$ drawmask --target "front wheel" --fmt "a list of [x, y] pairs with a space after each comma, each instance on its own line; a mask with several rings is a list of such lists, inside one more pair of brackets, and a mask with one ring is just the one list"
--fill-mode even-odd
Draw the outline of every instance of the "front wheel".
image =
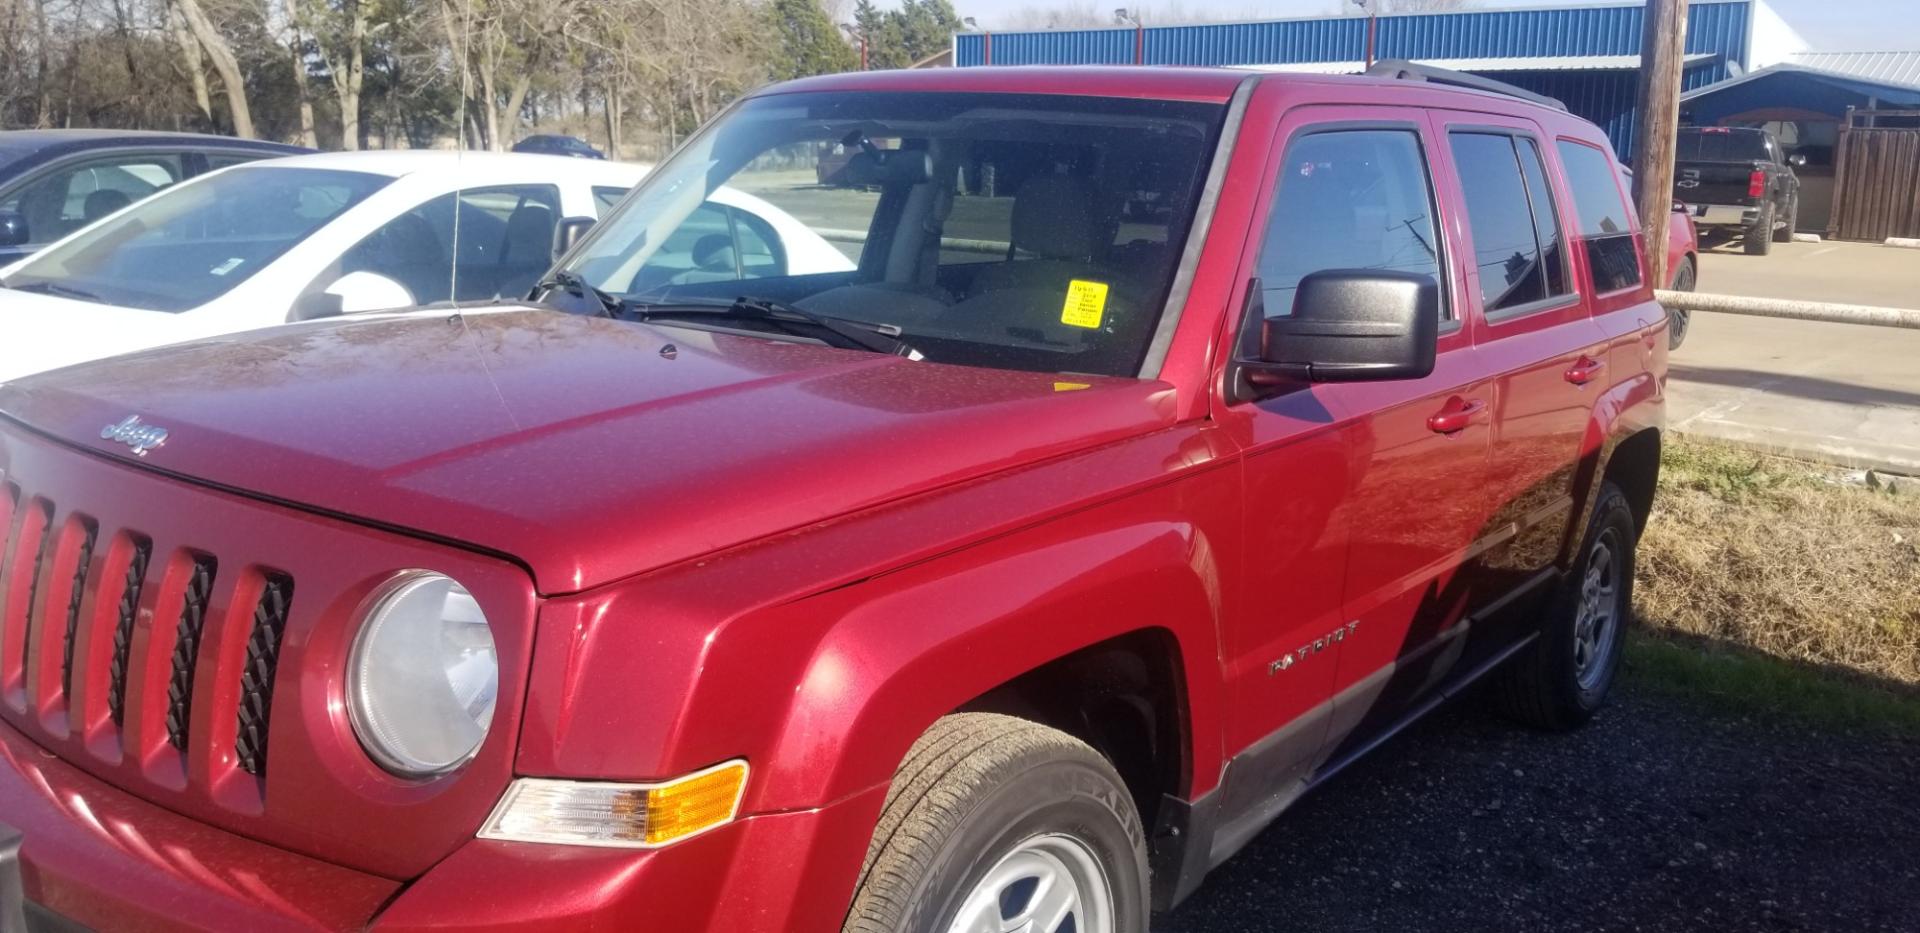
[[843, 929], [852, 933], [1146, 933], [1149, 907], [1144, 832], [1130, 794], [1109, 762], [1084, 742], [1037, 723], [999, 714], [965, 713], [942, 717], [914, 745], [896, 772], [870, 845], [856, 895]]
[[1577, 559], [1559, 585], [1539, 636], [1499, 673], [1497, 700], [1509, 716], [1536, 727], [1564, 730], [1586, 723], [1603, 705], [1620, 663], [1631, 606], [1637, 527], [1625, 495], [1612, 482], [1604, 482]]
[[[1669, 308], [1669, 350], [1678, 349], [1684, 341], [1690, 325], [1690, 311], [1682, 308]], [[1692, 258], [1683, 258], [1674, 274], [1671, 286], [1672, 291], [1688, 292], [1695, 291], [1697, 276]]]

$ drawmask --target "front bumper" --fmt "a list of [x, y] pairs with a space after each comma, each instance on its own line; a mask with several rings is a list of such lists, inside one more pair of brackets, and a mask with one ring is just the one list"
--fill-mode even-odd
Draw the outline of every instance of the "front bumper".
[[0, 866], [0, 892], [5, 892], [8, 878], [17, 878], [21, 904], [0, 893], [0, 931], [69, 928], [167, 930], [242, 930], [345, 929], [362, 927], [400, 885], [272, 847], [191, 820], [122, 792], [59, 760], [5, 724], [0, 724], [0, 821], [18, 846], [11, 865]]
[[1704, 226], [1750, 227], [1758, 218], [1758, 208], [1739, 205], [1724, 205], [1688, 204], [1697, 225]]
[[636, 850], [471, 840], [411, 884], [368, 875], [216, 829], [129, 795], [60, 760], [0, 722], [0, 933], [64, 933], [69, 929], [214, 930], [495, 930], [828, 931], [840, 929], [886, 788], [884, 784], [818, 809], [751, 816], [662, 850]]

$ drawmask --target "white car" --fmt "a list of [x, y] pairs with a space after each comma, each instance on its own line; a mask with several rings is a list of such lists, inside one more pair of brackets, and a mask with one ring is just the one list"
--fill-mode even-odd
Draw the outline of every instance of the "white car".
[[[406, 151], [317, 154], [234, 166], [176, 185], [81, 229], [0, 274], [0, 380], [140, 349], [334, 314], [445, 302], [524, 298], [562, 249], [637, 182], [650, 167], [543, 155]], [[777, 264], [784, 274], [853, 269], [848, 257], [780, 210], [740, 191], [723, 190], [660, 251], [655, 279], [674, 282], [753, 277], [764, 264]]]

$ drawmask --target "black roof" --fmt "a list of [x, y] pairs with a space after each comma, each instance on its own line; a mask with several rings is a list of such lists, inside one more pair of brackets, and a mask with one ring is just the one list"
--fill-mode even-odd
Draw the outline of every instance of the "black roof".
[[98, 129], [33, 129], [0, 131], [0, 165], [24, 161], [39, 162], [49, 158], [90, 149], [153, 146], [185, 146], [204, 149], [236, 149], [290, 155], [310, 152], [314, 150], [280, 143], [215, 135], [174, 132]]

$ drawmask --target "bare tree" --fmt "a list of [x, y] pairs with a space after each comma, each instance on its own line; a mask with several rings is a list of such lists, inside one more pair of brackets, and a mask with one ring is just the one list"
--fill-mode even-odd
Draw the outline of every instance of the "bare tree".
[[247, 138], [255, 138], [255, 132], [248, 100], [245, 80], [231, 46], [208, 18], [199, 0], [172, 0], [222, 82], [235, 135]]

